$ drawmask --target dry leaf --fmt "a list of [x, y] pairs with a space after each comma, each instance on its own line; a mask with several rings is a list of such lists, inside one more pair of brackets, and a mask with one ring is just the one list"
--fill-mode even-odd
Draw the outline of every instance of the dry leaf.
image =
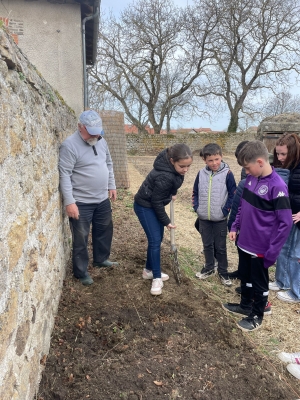
[[152, 372], [146, 368], [146, 371], [150, 374], [152, 374]]
[[73, 382], [74, 381], [74, 377], [73, 374], [70, 374], [69, 377], [69, 382]]
[[138, 378], [140, 378], [144, 377], [144, 374], [140, 374], [142, 373], [138, 374]]
[[45, 365], [46, 363], [47, 355], [44, 355], [40, 361], [41, 366], [42, 365]]
[[155, 385], [160, 386], [164, 385], [163, 384], [161, 381], [153, 381]]
[[88, 375], [86, 375], [86, 378], [88, 381], [91, 380], [90, 376]]

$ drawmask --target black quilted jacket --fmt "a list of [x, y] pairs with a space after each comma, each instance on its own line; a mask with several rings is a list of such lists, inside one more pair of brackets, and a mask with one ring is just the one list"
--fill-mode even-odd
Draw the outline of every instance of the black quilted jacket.
[[[290, 171], [290, 176], [288, 185], [290, 201], [292, 212], [292, 214], [297, 214], [300, 210], [300, 162], [295, 168]], [[298, 222], [297, 226], [300, 230], [300, 222]]]
[[158, 218], [163, 225], [167, 226], [171, 221], [165, 210], [165, 206], [170, 203], [173, 195], [176, 195], [178, 188], [183, 184], [184, 176], [177, 173], [174, 167], [167, 158], [167, 151], [166, 149], [159, 153], [153, 164], [154, 169], [150, 172], [142, 184], [135, 196], [134, 199], [140, 206], [148, 208], [153, 208]]

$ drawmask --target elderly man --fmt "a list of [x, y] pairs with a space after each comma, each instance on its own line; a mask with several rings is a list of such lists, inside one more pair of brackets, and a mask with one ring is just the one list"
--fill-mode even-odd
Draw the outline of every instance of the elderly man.
[[90, 285], [94, 282], [87, 270], [89, 260], [87, 247], [90, 228], [92, 223], [93, 267], [107, 267], [117, 264], [108, 260], [110, 253], [113, 231], [112, 214], [110, 200], [116, 200], [116, 189], [112, 161], [107, 143], [103, 137], [102, 121], [99, 115], [92, 109], [81, 113], [78, 124], [78, 130], [65, 140], [60, 147], [59, 167], [60, 175], [60, 186], [73, 237], [73, 274], [84, 285]]

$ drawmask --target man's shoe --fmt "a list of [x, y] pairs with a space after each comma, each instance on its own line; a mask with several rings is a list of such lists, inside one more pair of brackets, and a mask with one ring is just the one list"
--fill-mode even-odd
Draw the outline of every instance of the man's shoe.
[[108, 260], [106, 260], [101, 263], [94, 262], [93, 265], [94, 267], [101, 268], [109, 267], [113, 266], [117, 266], [118, 264], [118, 262], [112, 262]]
[[287, 369], [295, 378], [300, 379], [300, 365], [294, 364], [288, 364], [287, 367]]
[[90, 285], [94, 283], [93, 279], [89, 276], [91, 275], [87, 275], [87, 276], [83, 278], [79, 278], [79, 280], [82, 284], [87, 286]]
[[216, 274], [216, 270], [214, 269], [210, 270], [206, 270], [204, 267], [201, 271], [201, 272], [196, 273], [196, 275], [195, 275], [198, 279], [202, 279], [200, 280], [206, 279], [211, 276]]
[[296, 353], [290, 353], [282, 352], [278, 354], [279, 359], [284, 362], [288, 363], [299, 364], [300, 366], [300, 352]]
[[241, 295], [241, 286], [239, 286], [235, 288], [235, 292], [240, 295]]
[[243, 315], [248, 316], [251, 314], [251, 310], [252, 309], [248, 310], [241, 308], [240, 304], [236, 303], [224, 303], [223, 305], [222, 303], [222, 308], [225, 310], [238, 315]]
[[292, 296], [290, 291], [279, 291], [278, 293], [277, 291], [276, 297], [280, 300], [285, 301], [283, 302], [294, 303], [300, 303], [300, 299], [297, 299]]
[[228, 272], [228, 277], [231, 279], [240, 279], [239, 277], [238, 270], [232, 272]]
[[260, 328], [262, 324], [262, 318], [255, 315], [251, 315], [249, 316], [244, 318], [236, 324], [242, 330], [248, 332], [256, 330]]
[[232, 283], [230, 279], [228, 278], [228, 274], [224, 275], [219, 274], [219, 277], [221, 282], [224, 286], [228, 286], [228, 287], [232, 286]]
[[277, 281], [273, 281], [275, 282], [269, 282], [269, 290], [276, 291], [278, 291], [282, 289], [282, 288], [279, 287]]
[[152, 286], [150, 292], [153, 295], [160, 295], [162, 292], [163, 282], [161, 278], [157, 278], [152, 280]]
[[[153, 279], [153, 272], [149, 270], [145, 269], [143, 269], [143, 271], [142, 275], [143, 279]], [[166, 281], [169, 280], [169, 276], [166, 274], [162, 272], [161, 273], [161, 277], [162, 281]]]

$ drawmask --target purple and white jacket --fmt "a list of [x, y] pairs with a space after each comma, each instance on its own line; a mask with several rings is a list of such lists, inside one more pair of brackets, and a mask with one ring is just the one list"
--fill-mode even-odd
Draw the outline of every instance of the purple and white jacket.
[[259, 178], [249, 175], [247, 176], [241, 200], [236, 218], [230, 230], [238, 233], [237, 245], [243, 250], [250, 253], [264, 258], [264, 267], [267, 268], [274, 264], [278, 256], [283, 245], [287, 239], [293, 224], [287, 186], [279, 175], [273, 170], [271, 174], [267, 176]]

